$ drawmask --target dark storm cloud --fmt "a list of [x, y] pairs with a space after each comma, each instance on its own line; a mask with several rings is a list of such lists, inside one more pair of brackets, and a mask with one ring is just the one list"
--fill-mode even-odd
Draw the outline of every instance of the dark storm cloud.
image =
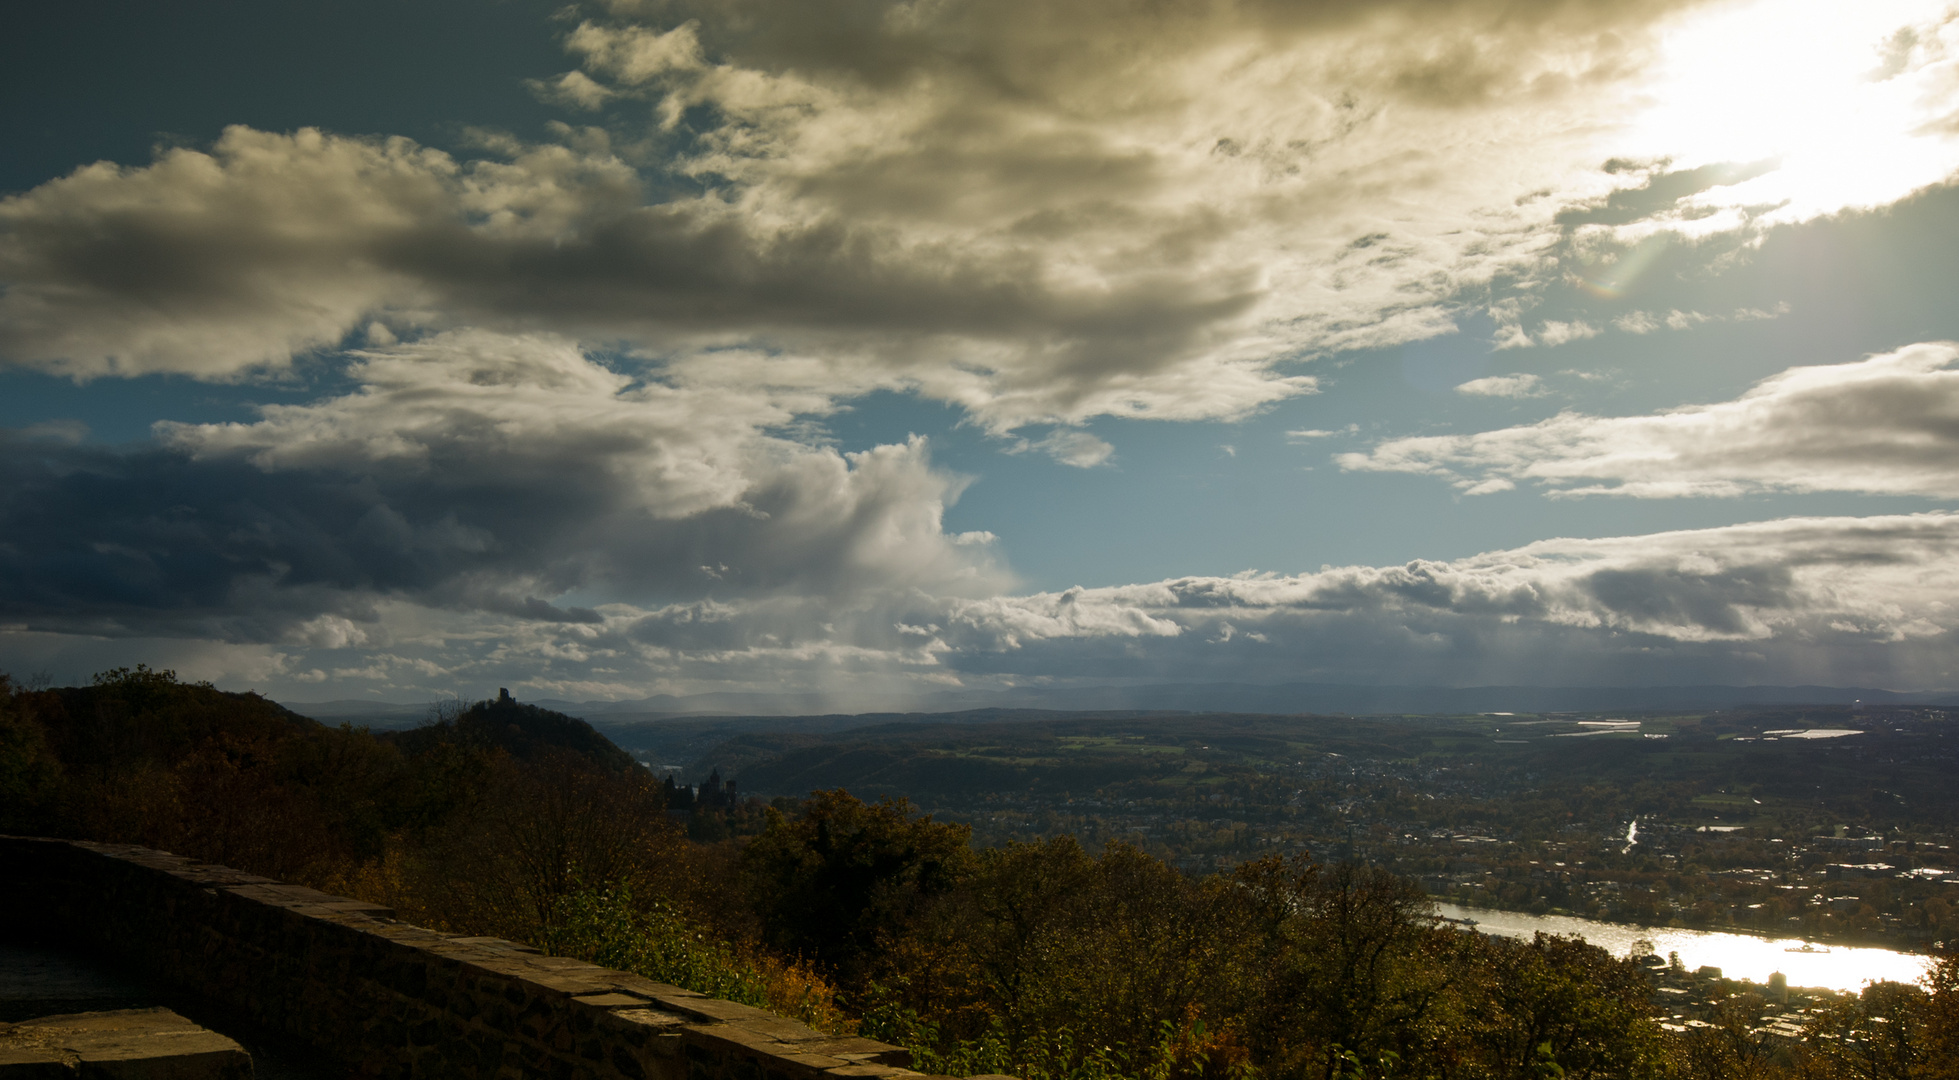
[[[766, 437], [755, 426], [775, 414], [745, 402], [657, 387], [636, 389], [558, 341], [474, 334], [445, 337], [367, 355], [362, 390], [306, 406], [280, 406], [256, 424], [159, 426], [161, 445], [115, 450], [14, 436], [4, 443], [4, 500], [0, 502], [0, 616], [36, 627], [209, 634], [234, 639], [274, 640], [293, 625], [324, 613], [369, 621], [380, 597], [555, 623], [597, 624], [599, 613], [540, 600], [578, 588], [602, 588], [620, 599], [847, 593], [869, 586], [995, 587], [1003, 580], [987, 565], [984, 538], [947, 537], [938, 516], [961, 482], [931, 470], [922, 441], [847, 456]], [[484, 388], [475, 400], [442, 391], [457, 384]], [[717, 413], [723, 424], [704, 434], [689, 425]]]
[[417, 542], [415, 527], [355, 483], [272, 477], [246, 465], [205, 465], [167, 451], [31, 447], [10, 439], [0, 450], [5, 490], [0, 510], [0, 607], [7, 619], [31, 626], [108, 633], [141, 629], [225, 637], [277, 635], [288, 622], [323, 612], [361, 612], [361, 592], [421, 586], [457, 553], [453, 546]]
[[553, 621], [594, 621], [592, 612], [559, 609], [522, 592], [527, 588], [555, 593], [582, 575], [585, 556], [569, 553], [584, 518], [604, 508], [604, 491], [572, 474], [553, 485], [458, 485], [309, 471], [269, 474], [245, 463], [197, 461], [175, 450], [74, 448], [23, 454], [10, 445], [5, 454], [5, 500], [0, 506], [0, 617], [34, 627], [108, 633], [172, 633], [240, 640], [277, 640], [294, 624], [328, 613], [369, 622], [376, 597], [393, 596]]
[[1755, 566], [1729, 567], [1717, 572], [1698, 572], [1674, 566], [1598, 571], [1583, 583], [1599, 607], [1635, 624], [1688, 626], [1717, 637], [1748, 636], [1753, 628], [1747, 612], [1786, 609], [1793, 599], [1794, 573], [1789, 566]]

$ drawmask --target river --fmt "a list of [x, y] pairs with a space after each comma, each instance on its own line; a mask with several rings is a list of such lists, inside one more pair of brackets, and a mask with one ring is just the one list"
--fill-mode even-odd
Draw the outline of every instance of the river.
[[1814, 953], [1792, 953], [1785, 950], [1803, 945], [1802, 939], [1772, 939], [1743, 934], [1621, 924], [1562, 916], [1547, 916], [1436, 904], [1438, 913], [1450, 919], [1474, 919], [1478, 931], [1495, 935], [1527, 938], [1538, 932], [1580, 936], [1619, 957], [1628, 954], [1637, 940], [1647, 940], [1660, 957], [1676, 951], [1689, 971], [1704, 965], [1718, 966], [1726, 977], [1766, 984], [1773, 972], [1784, 972], [1790, 985], [1853, 991], [1874, 980], [1917, 982], [1931, 965], [1930, 957], [1877, 948], [1817, 945]]

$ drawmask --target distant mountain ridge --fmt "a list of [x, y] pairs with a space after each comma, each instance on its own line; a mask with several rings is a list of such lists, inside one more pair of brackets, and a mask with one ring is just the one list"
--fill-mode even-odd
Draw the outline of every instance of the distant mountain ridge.
[[[880, 713], [897, 714], [1007, 708], [1064, 711], [1148, 710], [1181, 712], [1308, 713], [1360, 715], [1422, 713], [1645, 711], [1767, 705], [1928, 704], [1959, 703], [1959, 690], [1903, 692], [1861, 687], [1712, 685], [1620, 687], [1485, 686], [1465, 688], [1304, 683], [1269, 685], [1211, 683], [947, 692], [887, 701], [859, 701], [847, 709], [832, 696], [816, 694], [720, 693], [657, 696], [625, 701], [533, 700], [537, 706], [601, 724], [666, 716], [805, 716]], [[428, 704], [342, 700], [316, 703], [285, 702], [292, 711], [327, 722], [356, 721], [379, 727], [411, 727], [429, 716]]]

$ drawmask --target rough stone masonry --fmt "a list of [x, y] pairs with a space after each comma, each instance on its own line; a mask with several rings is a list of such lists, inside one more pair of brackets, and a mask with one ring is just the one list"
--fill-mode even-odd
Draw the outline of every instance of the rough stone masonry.
[[16, 1023], [0, 1023], [0, 1080], [251, 1080], [253, 1072], [250, 1056], [232, 1039], [205, 1029], [164, 1007], [53, 1015]]
[[396, 920], [390, 909], [136, 846], [0, 836], [0, 916], [228, 1006], [322, 1050], [362, 1077], [590, 1080], [813, 1080], [817, 1077], [914, 1079], [908, 1050], [866, 1039], [832, 1037], [771, 1013], [498, 939], [446, 935]]

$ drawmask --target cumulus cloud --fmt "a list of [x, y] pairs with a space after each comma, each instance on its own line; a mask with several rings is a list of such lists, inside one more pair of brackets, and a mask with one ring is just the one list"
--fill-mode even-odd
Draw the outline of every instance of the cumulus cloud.
[[1943, 651], [1959, 626], [1959, 579], [1948, 570], [1959, 549], [1959, 517], [1947, 513], [1867, 519], [1796, 519], [1715, 529], [1596, 540], [1553, 540], [1451, 562], [1418, 561], [1404, 566], [1328, 568], [1314, 574], [1186, 578], [1141, 585], [959, 601], [937, 619], [946, 648], [938, 662], [972, 676], [1147, 678], [1163, 671], [1254, 681], [1320, 679], [1431, 683], [1554, 682], [1576, 679], [1671, 681], [1741, 668], [1766, 679], [1803, 679], [1806, 664], [1841, 664], [1832, 677], [1936, 679], [1948, 674]]
[[993, 563], [986, 538], [945, 535], [939, 519], [966, 481], [932, 468], [923, 439], [847, 454], [767, 434], [805, 403], [708, 384], [637, 382], [596, 362], [562, 339], [467, 331], [362, 352], [350, 372], [359, 388], [306, 405], [265, 407], [255, 423], [157, 425], [157, 444], [124, 449], [5, 442], [4, 549], [0, 549], [0, 609], [30, 628], [112, 634], [170, 631], [233, 640], [348, 641], [390, 600], [567, 625], [604, 622], [592, 607], [548, 602], [572, 590], [596, 590], [623, 601], [772, 594], [817, 598], [923, 587], [945, 594], [996, 592], [1009, 578]]
[[[818, 597], [781, 592], [702, 598], [652, 606], [601, 604], [595, 622], [529, 619], [505, 611], [434, 609], [400, 597], [379, 601], [371, 623], [317, 619], [273, 642], [198, 645], [215, 657], [252, 658], [259, 682], [303, 693], [313, 674], [370, 668], [370, 687], [423, 692], [493, 681], [569, 696], [622, 697], [761, 685], [822, 694], [838, 709], [885, 705], [942, 690], [1160, 680], [1322, 681], [1457, 685], [1756, 681], [1923, 687], [1950, 684], [1959, 605], [1959, 514], [1932, 513], [1873, 518], [1811, 518], [1599, 540], [1551, 540], [1454, 561], [1328, 568], [1309, 574], [1182, 578], [1137, 585], [1040, 593], [953, 596], [921, 588]], [[51, 635], [0, 629], [0, 645], [51, 644]]]
[[1263, 357], [1213, 355], [1214, 326], [1243, 312], [1254, 297], [1247, 268], [1189, 278], [1143, 260], [1116, 277], [1066, 269], [1028, 244], [957, 245], [824, 207], [776, 209], [718, 193], [648, 205], [644, 181], [599, 139], [529, 147], [491, 140], [504, 158], [463, 162], [401, 140], [350, 139], [304, 130], [289, 137], [233, 128], [208, 152], [177, 148], [144, 169], [97, 164], [1, 203], [0, 356], [81, 378], [169, 371], [220, 379], [285, 366], [296, 353], [332, 346], [374, 318], [411, 327], [551, 328], [587, 338], [632, 340], [662, 359], [699, 360], [732, 343], [757, 342], [787, 362], [770, 366], [770, 381], [811, 377], [831, 391], [902, 383], [964, 405], [1008, 428], [1030, 419], [1115, 413], [1173, 418], [1232, 415], [1312, 388], [1311, 378], [1275, 373]]
[[[93, 164], [0, 203], [0, 357], [81, 378], [165, 370], [222, 379], [280, 367], [377, 320], [402, 330], [479, 326], [630, 343], [652, 366], [739, 344], [782, 359], [773, 384], [821, 371], [828, 385], [903, 387], [963, 407], [994, 432], [1109, 415], [1179, 419], [1237, 417], [1315, 386], [1290, 365], [1332, 349], [1413, 340], [1449, 330], [1460, 298], [1499, 283], [1528, 292], [1551, 280], [1569, 209], [1594, 204], [1646, 175], [1606, 162], [1656, 97], [1651, 80], [1687, 62], [1667, 50], [1708, 17], [1687, 0], [1608, 5], [1401, 2], [1310, 6], [1249, 2], [1164, 9], [1115, 0], [1069, 5], [754, 3], [611, 5], [567, 36], [579, 67], [535, 89], [600, 121], [535, 146], [488, 135], [467, 161], [402, 140], [231, 130], [209, 149], [173, 148], [145, 167]], [[1888, 86], [1925, 89], [1946, 67], [1942, 29], [1928, 27]], [[1891, 133], [1925, 172], [1945, 160], [1943, 135]], [[1596, 332], [1589, 323], [1548, 322], [1529, 339], [1550, 345]], [[1638, 221], [1584, 225], [1617, 244]], [[1787, 22], [1759, 4], [1748, 17]]]
[[[821, 693], [837, 707], [883, 706], [943, 689], [1158, 678], [1456, 683], [1726, 679], [1937, 682], [1949, 660], [1959, 595], [1959, 514], [1796, 520], [1607, 540], [1553, 540], [1471, 558], [1021, 594], [994, 560], [990, 534], [946, 534], [941, 518], [963, 481], [934, 468], [921, 439], [850, 455], [771, 433], [822, 405], [712, 371], [648, 381], [611, 368], [559, 337], [456, 331], [359, 351], [350, 373], [356, 388], [303, 405], [267, 406], [252, 423], [159, 425], [154, 444], [117, 449], [24, 433], [0, 439], [0, 652], [81, 665], [122, 639], [193, 672], [302, 695], [323, 684], [414, 697], [484, 681], [581, 698], [766, 685]], [[1780, 431], [1804, 407], [1814, 430], [1851, 430], [1876, 402], [1915, 400], [1933, 431], [1959, 347], [1927, 345], [1837, 368], [1792, 369], [1728, 406], [1770, 409], [1750, 430]]]
[[[285, 364], [297, 353], [333, 345], [376, 312], [410, 319], [443, 298], [445, 278], [495, 274], [485, 257], [509, 258], [525, 245], [547, 244], [596, 212], [624, 210], [640, 202], [640, 178], [617, 160], [550, 146], [521, 151], [512, 161], [463, 163], [403, 139], [351, 139], [307, 129], [286, 136], [233, 127], [207, 152], [178, 147], [139, 169], [98, 162], [0, 204], [0, 356], [80, 378], [168, 371], [218, 379]], [[496, 257], [480, 246], [488, 241], [505, 247]]]
[[1613, 319], [1613, 326], [1623, 332], [1634, 334], [1647, 334], [1657, 330], [1664, 324], [1649, 311], [1635, 310]]
[[1459, 384], [1455, 389], [1457, 393], [1472, 396], [1507, 398], [1524, 398], [1541, 396], [1545, 393], [1540, 376], [1528, 373], [1486, 377]]
[[1427, 436], [1386, 440], [1368, 451], [1338, 455], [1337, 460], [1347, 470], [1437, 475], [1472, 495], [1532, 482], [1555, 496], [1612, 495], [1639, 497], [1731, 496], [1756, 491], [1840, 491], [1959, 498], [1959, 372], [1951, 369], [1959, 344], [1920, 343], [1853, 363], [1792, 368], [1762, 381], [1734, 401], [1681, 408], [1650, 416], [1598, 417], [1569, 411], [1536, 424], [1458, 436]]
[[[772, 391], [733, 392], [725, 380], [646, 382], [610, 368], [558, 337], [464, 331], [361, 350], [350, 373], [357, 388], [304, 405], [268, 406], [249, 424], [160, 424], [154, 445], [116, 449], [23, 433], [1, 441], [5, 547], [0, 550], [0, 637], [8, 654], [81, 664], [119, 638], [183, 661], [184, 668], [297, 692], [326, 683], [421, 695], [487, 678], [588, 698], [763, 684], [828, 692], [840, 706], [956, 687], [1159, 677], [1413, 681], [1543, 681], [1530, 667], [1555, 657], [1560, 678], [1643, 679], [1732, 664], [1745, 649], [1764, 679], [1828, 658], [1854, 679], [1893, 670], [1921, 679], [1948, 649], [1958, 517], [1802, 520], [1615, 540], [1559, 540], [1462, 560], [1015, 594], [985, 534], [946, 535], [940, 520], [962, 481], [933, 468], [921, 440], [850, 455], [769, 434], [812, 405]], [[1837, 369], [1796, 369], [1744, 401], [1901, 378], [1892, 395], [1924, 400], [1955, 350], [1927, 346]]]
[[582, 71], [571, 71], [551, 80], [532, 80], [527, 84], [539, 98], [549, 103], [585, 110], [596, 110], [617, 94], [593, 80]]
[[[1674, 682], [1747, 673], [1768, 681], [1812, 678], [1904, 680], [1924, 685], [1947, 677], [1959, 582], [1948, 570], [1959, 539], [1959, 516], [1931, 514], [1869, 519], [1805, 519], [1605, 540], [1554, 540], [1452, 562], [1336, 568], [1294, 577], [1202, 578], [960, 604], [961, 617], [986, 646], [947, 658], [974, 670], [1059, 673], [1076, 664], [1134, 678], [1167, 668], [1250, 681], [1321, 679], [1453, 684], [1603, 680]], [[1226, 623], [1239, 632], [1235, 650], [1216, 651]]]
[[[775, 391], [733, 392], [725, 379], [643, 381], [608, 367], [559, 337], [458, 331], [360, 351], [351, 372], [357, 388], [301, 406], [267, 406], [253, 423], [160, 425], [155, 445], [118, 450], [22, 433], [1, 440], [0, 650], [78, 664], [118, 638], [187, 659], [180, 667], [298, 694], [324, 683], [418, 696], [487, 680], [581, 698], [766, 685], [821, 694], [837, 708], [883, 706], [945, 689], [1177, 678], [1251, 681], [1528, 682], [1830, 681], [1925, 686], [1947, 681], [1959, 600], [1959, 514], [1803, 519], [1602, 540], [1552, 540], [1463, 559], [1016, 594], [984, 534], [947, 535], [940, 522], [962, 481], [933, 468], [922, 440], [849, 455], [770, 433], [813, 406]], [[1929, 461], [1951, 453], [1927, 440], [1959, 400], [1950, 371], [1959, 346], [1923, 345], [1852, 364], [1791, 369], [1734, 402], [1647, 419], [1687, 425], [1678, 445], [1722, 445], [1771, 459], [1746, 433], [1806, 431], [1810, 446], [1860, 447], [1844, 433], [1872, 430]]]
[[1244, 575], [1228, 578], [1188, 578], [1135, 586], [960, 603], [959, 610], [999, 648], [1055, 637], [1175, 637], [1227, 617], [1241, 623], [1331, 616], [1408, 617], [1434, 612], [1506, 623], [1524, 620], [1573, 628], [1616, 630], [1683, 642], [1764, 641], [1801, 628], [1850, 627], [1883, 641], [1942, 635], [1959, 625], [1959, 614], [1945, 611], [1959, 580], [1942, 567], [1959, 547], [1959, 516], [1940, 513], [1878, 518], [1794, 519], [1731, 527], [1595, 540], [1554, 539], [1452, 562], [1416, 561], [1403, 566], [1330, 568], [1300, 576]]

